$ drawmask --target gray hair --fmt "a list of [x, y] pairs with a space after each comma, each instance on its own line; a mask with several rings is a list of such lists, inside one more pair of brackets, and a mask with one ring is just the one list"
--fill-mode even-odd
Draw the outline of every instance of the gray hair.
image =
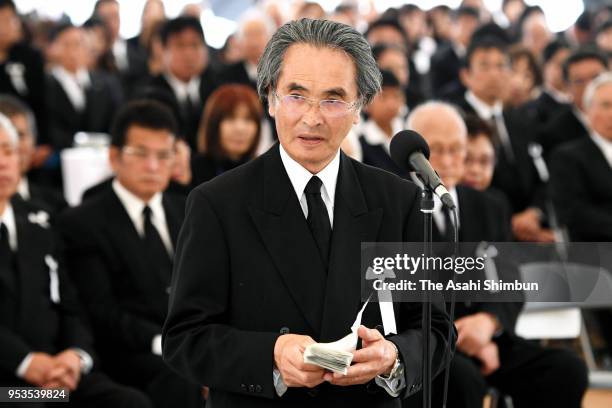
[[14, 96], [9, 94], [0, 94], [0, 113], [3, 114], [9, 118], [11, 118], [17, 115], [22, 115], [26, 118], [30, 132], [36, 141], [37, 135], [37, 129], [36, 120], [33, 112], [25, 102]]
[[18, 134], [15, 128], [9, 118], [4, 115], [5, 114], [0, 113], [0, 129], [4, 130], [9, 137], [9, 141], [14, 148], [18, 148], [19, 139]]
[[587, 86], [584, 93], [583, 98], [583, 105], [584, 109], [588, 109], [591, 104], [596, 91], [601, 87], [605, 85], [612, 84], [612, 71], [607, 71], [602, 73], [590, 82]]
[[[407, 129], [413, 129], [415, 120], [416, 117], [428, 113], [431, 111], [442, 111], [446, 113], [455, 120], [464, 134], [467, 135], [467, 128], [464, 120], [459, 110], [454, 105], [441, 101], [433, 100], [417, 106], [409, 115], [407, 121]], [[437, 113], [435, 117], [438, 117]]]
[[257, 8], [250, 8], [245, 11], [240, 17], [238, 23], [238, 28], [236, 32], [236, 37], [239, 41], [243, 38], [244, 34], [243, 30], [246, 25], [251, 22], [258, 22], [262, 23], [265, 27], [269, 38], [275, 33], [276, 29], [276, 25], [270, 16], [261, 10]]
[[327, 20], [316, 20], [305, 18], [287, 23], [279, 28], [268, 43], [258, 65], [257, 90], [262, 101], [266, 99], [268, 92], [276, 88], [282, 65], [284, 55], [290, 46], [297, 43], [308, 44], [318, 47], [326, 47], [343, 51], [353, 60], [357, 73], [356, 81], [358, 89], [358, 98], [361, 106], [368, 104], [381, 89], [381, 73], [372, 55], [370, 46], [363, 36], [353, 28], [347, 25]]

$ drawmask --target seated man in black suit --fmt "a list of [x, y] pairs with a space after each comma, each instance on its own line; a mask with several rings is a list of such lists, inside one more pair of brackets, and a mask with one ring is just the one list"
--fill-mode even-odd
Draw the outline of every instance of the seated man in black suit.
[[542, 54], [542, 71], [544, 83], [540, 95], [534, 100], [527, 102], [521, 109], [536, 128], [541, 128], [548, 124], [560, 111], [568, 108], [571, 101], [566, 92], [566, 85], [564, 80], [562, 67], [564, 62], [570, 54], [570, 48], [569, 44], [562, 40], [554, 40], [547, 45]]
[[[93, 342], [90, 332], [81, 320], [76, 294], [66, 276], [54, 233], [39, 209], [23, 201], [11, 203], [11, 197], [15, 194], [20, 176], [17, 133], [5, 116], [0, 114], [0, 386], [23, 387], [35, 386], [48, 388], [63, 387], [71, 390], [70, 401], [77, 407], [150, 407], [146, 397], [138, 391], [115, 384], [99, 371], [94, 363]], [[46, 406], [42, 403], [36, 407]]]
[[[316, 341], [331, 342], [347, 336], [361, 306], [360, 242], [421, 241], [422, 219], [418, 211], [419, 188], [396, 176], [345, 157], [339, 146], [359, 117], [359, 111], [380, 89], [380, 74], [364, 36], [348, 26], [326, 20], [302, 19], [288, 23], [278, 30], [267, 45], [258, 69], [258, 90], [260, 98], [269, 101], [269, 113], [275, 118], [280, 143], [258, 158], [198, 186], [189, 196], [185, 222], [179, 239], [168, 314], [164, 327], [164, 359], [187, 378], [210, 386], [210, 404], [216, 407], [400, 407], [400, 400], [416, 393], [421, 387], [422, 316], [420, 304], [399, 303], [395, 305], [396, 330], [386, 332], [378, 305], [367, 306], [356, 334], [363, 340], [346, 375], [329, 372], [318, 366], [304, 363], [304, 348]], [[440, 371], [455, 337], [442, 304], [435, 304], [432, 311], [433, 373]]]
[[492, 185], [504, 192], [510, 201], [513, 215], [512, 222], [512, 231], [518, 240], [533, 241], [542, 227], [544, 219], [544, 208], [541, 185], [532, 159], [529, 154], [528, 146], [535, 141], [536, 131], [516, 111], [504, 110], [502, 99], [507, 89], [510, 64], [505, 43], [496, 36], [486, 34], [472, 41], [467, 51], [464, 67], [461, 71], [461, 78], [468, 90], [462, 97], [452, 101], [468, 113], [476, 115], [489, 124], [494, 133], [494, 139], [498, 153]]
[[[493, 386], [511, 397], [517, 407], [565, 407], [579, 408], [588, 383], [586, 366], [576, 355], [564, 350], [543, 349], [520, 338], [513, 333], [515, 324], [522, 305], [517, 303], [457, 302], [455, 324], [458, 331], [457, 352], [451, 364], [448, 407], [481, 407], [488, 387]], [[504, 242], [510, 238], [510, 226], [505, 221], [503, 208], [487, 194], [459, 185], [464, 173], [467, 142], [466, 127], [459, 113], [450, 105], [431, 101], [414, 110], [408, 120], [408, 126], [422, 135], [430, 145], [430, 162], [454, 198], [458, 210], [459, 242]], [[433, 237], [435, 241], [447, 241], [451, 226], [440, 201], [435, 197]], [[441, 399], [443, 382], [440, 376], [434, 387], [434, 399]]]
[[169, 104], [178, 119], [180, 135], [186, 140], [192, 151], [197, 151], [197, 132], [204, 105], [208, 97], [217, 86], [217, 82], [209, 61], [209, 55], [200, 21], [192, 17], [179, 17], [166, 22], [161, 29], [160, 37], [163, 48], [165, 65], [163, 74], [159, 75], [137, 89], [134, 93], [135, 97], [151, 97]]
[[149, 394], [156, 407], [199, 407], [202, 403], [199, 385], [183, 380], [166, 366], [161, 357], [161, 328], [166, 316], [173, 256], [179, 229], [183, 219], [184, 198], [162, 193], [168, 185], [173, 165], [176, 128], [176, 121], [167, 107], [152, 101], [135, 101], [125, 106], [117, 115], [113, 127], [109, 159], [116, 176], [111, 187], [63, 214], [57, 221], [65, 242], [69, 271], [78, 288], [91, 318], [101, 359], [110, 374], [119, 381], [138, 387]]
[[382, 69], [382, 90], [364, 110], [369, 118], [359, 125], [359, 146], [361, 150], [362, 163], [383, 169], [396, 174], [401, 177], [407, 177], [408, 173], [391, 159], [389, 148], [391, 140], [395, 134], [404, 129], [406, 120], [399, 114], [402, 106], [404, 106], [404, 97], [402, 89], [398, 80], [392, 72]]
[[553, 189], [553, 198], [561, 220], [568, 227], [570, 238], [574, 241], [596, 242], [601, 241], [612, 241], [612, 114], [609, 107], [612, 102], [612, 77], [610, 73], [604, 73], [591, 82], [585, 92], [583, 105], [589, 126], [592, 130], [589, 136], [566, 144], [558, 148], [551, 157], [551, 181]]
[[571, 105], [561, 110], [550, 119], [549, 123], [540, 130], [539, 141], [543, 148], [545, 157], [548, 158], [555, 148], [567, 142], [587, 138], [590, 133], [589, 126], [585, 118], [585, 113], [583, 103], [583, 96], [587, 84], [600, 74], [608, 69], [608, 59], [598, 51], [593, 49], [580, 49], [571, 54], [565, 61], [563, 65], [563, 76], [566, 86], [571, 98]]
[[67, 207], [67, 203], [61, 193], [55, 189], [30, 181], [28, 177], [28, 171], [30, 170], [37, 138], [37, 128], [35, 118], [32, 112], [26, 104], [15, 97], [3, 93], [0, 97], [0, 112], [10, 119], [18, 134], [19, 138], [19, 147], [18, 151], [20, 156], [21, 176], [17, 192], [21, 199], [32, 202], [37, 206], [43, 207], [51, 213], [55, 214]]

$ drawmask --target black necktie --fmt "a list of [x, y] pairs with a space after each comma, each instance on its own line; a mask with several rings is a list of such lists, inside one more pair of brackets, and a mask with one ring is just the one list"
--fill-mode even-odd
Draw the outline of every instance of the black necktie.
[[445, 206], [442, 207], [443, 216], [444, 214], [445, 229], [443, 237], [445, 242], [453, 242], [454, 236], [454, 223], [452, 222], [450, 210]]
[[18, 295], [17, 290], [17, 278], [15, 269], [13, 263], [13, 253], [10, 247], [8, 234], [8, 230], [4, 223], [0, 223], [0, 322], [10, 326], [13, 324], [17, 306], [16, 299]]
[[313, 176], [308, 183], [304, 191], [306, 196], [308, 208], [308, 214], [307, 221], [316, 243], [326, 270], [328, 265], [328, 260], [331, 232], [331, 226], [326, 206], [321, 197], [321, 190], [322, 182], [317, 176]]
[[151, 219], [152, 213], [150, 207], [146, 206], [143, 210], [144, 224], [144, 236], [147, 252], [147, 256], [151, 263], [152, 267], [158, 271], [160, 277], [165, 285], [169, 282], [171, 274], [172, 264], [170, 257], [157, 229], [152, 223]]

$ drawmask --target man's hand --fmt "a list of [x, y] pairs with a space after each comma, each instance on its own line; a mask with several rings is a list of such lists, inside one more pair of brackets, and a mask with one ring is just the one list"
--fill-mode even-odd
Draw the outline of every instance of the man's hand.
[[80, 357], [76, 351], [68, 349], [58, 354], [54, 357], [55, 367], [49, 374], [45, 387], [51, 388], [60, 387], [65, 387], [72, 391], [76, 389], [80, 380], [81, 366]]
[[47, 378], [49, 374], [54, 368], [56, 364], [53, 357], [46, 353], [36, 352], [32, 353], [32, 357], [24, 376], [24, 380], [30, 384], [37, 386], [44, 386], [47, 381]]
[[358, 335], [362, 340], [362, 348], [354, 352], [353, 362], [354, 364], [350, 366], [346, 375], [338, 373], [325, 373], [325, 380], [337, 385], [343, 386], [367, 383], [378, 375], [384, 374], [388, 375], [394, 366], [397, 357], [396, 348], [390, 341], [386, 340], [378, 330], [374, 329], [369, 329], [364, 326], [360, 326], [358, 330]]
[[524, 241], [536, 241], [541, 230], [541, 224], [539, 212], [533, 208], [529, 208], [512, 216], [512, 230], [517, 239]]
[[484, 376], [488, 376], [497, 370], [500, 366], [499, 355], [499, 351], [497, 346], [495, 342], [491, 342], [484, 347], [474, 356], [482, 362], [481, 371]]
[[280, 373], [284, 383], [289, 387], [305, 387], [312, 388], [318, 385], [324, 381], [323, 377], [326, 371], [322, 368], [311, 364], [305, 364], [303, 355], [306, 347], [316, 342], [309, 336], [290, 334], [286, 334], [278, 337], [274, 349], [274, 359], [276, 367]]
[[455, 320], [455, 325], [458, 332], [457, 349], [470, 356], [474, 356], [481, 349], [490, 342], [497, 329], [497, 323], [494, 317], [488, 313], [481, 312]]

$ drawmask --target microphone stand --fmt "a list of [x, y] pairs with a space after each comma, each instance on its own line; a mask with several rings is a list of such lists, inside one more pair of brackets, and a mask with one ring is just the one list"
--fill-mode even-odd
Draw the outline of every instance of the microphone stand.
[[[422, 312], [423, 362], [422, 370], [423, 388], [423, 408], [431, 408], [432, 375], [431, 370], [431, 314], [432, 308], [430, 290], [425, 290], [423, 294]], [[420, 210], [424, 216], [424, 246], [423, 251], [425, 257], [431, 256], [432, 250], [432, 228], [434, 204], [433, 191], [429, 188], [425, 186], [422, 191]]]

